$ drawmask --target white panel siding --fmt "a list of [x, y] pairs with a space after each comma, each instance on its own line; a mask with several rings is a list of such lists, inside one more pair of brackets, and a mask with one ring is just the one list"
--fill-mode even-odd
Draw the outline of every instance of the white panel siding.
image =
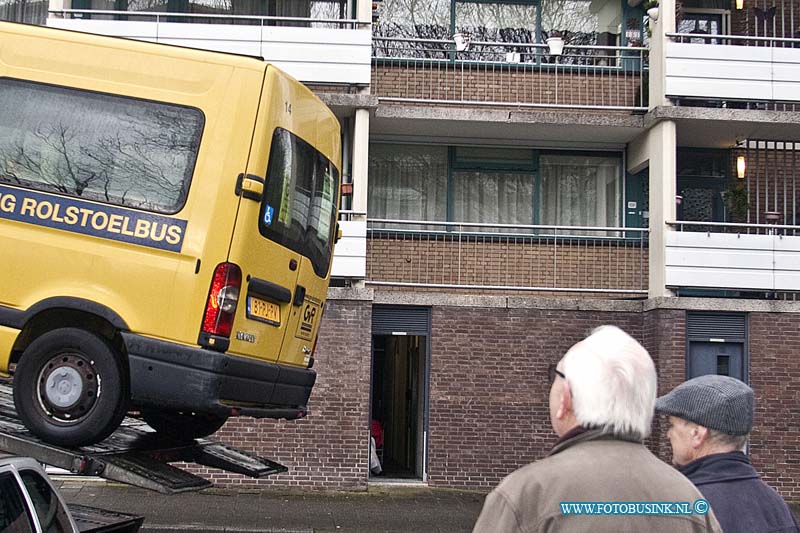
[[48, 18], [48, 26], [87, 32], [203, 49], [263, 57], [302, 82], [370, 84], [371, 36], [369, 29], [338, 29], [261, 26], [255, 25], [201, 24], [162, 22], [120, 21]]
[[754, 100], [800, 100], [800, 49], [683, 43], [668, 42], [666, 48], [666, 91], [668, 96], [728, 98], [737, 98]]
[[666, 237], [666, 274], [668, 286], [723, 288], [747, 288], [770, 289], [774, 286], [772, 236], [750, 235], [691, 232], [667, 232]]
[[798, 93], [800, 90], [800, 49], [790, 48], [775, 48], [773, 51], [774, 62], [773, 67], [773, 87], [774, 99], [779, 100], [800, 100]]
[[800, 237], [792, 236], [779, 236], [775, 238], [775, 286], [776, 290], [796, 290], [800, 285]]
[[787, 290], [800, 290], [800, 237], [792, 236], [753, 235], [692, 232], [668, 232], [666, 236], [666, 273], [668, 286], [729, 289]]
[[342, 237], [335, 247], [331, 275], [335, 277], [358, 278], [363, 280], [366, 276], [366, 246], [367, 228], [366, 221], [340, 221], [339, 225], [342, 231]]

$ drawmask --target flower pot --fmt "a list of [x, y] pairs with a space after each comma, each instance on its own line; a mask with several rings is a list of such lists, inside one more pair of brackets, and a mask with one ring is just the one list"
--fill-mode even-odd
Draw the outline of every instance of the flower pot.
[[546, 40], [549, 50], [549, 54], [552, 55], [558, 56], [562, 55], [563, 50], [564, 46], [564, 42], [563, 38], [559, 37], [551, 37]]
[[458, 51], [465, 51], [469, 44], [468, 38], [464, 34], [459, 32], [460, 33], [456, 33], [452, 36], [455, 43], [456, 49]]
[[650, 19], [654, 21], [657, 21], [659, 16], [659, 9], [656, 5], [656, 7], [652, 7], [648, 9], [647, 10], [647, 14]]

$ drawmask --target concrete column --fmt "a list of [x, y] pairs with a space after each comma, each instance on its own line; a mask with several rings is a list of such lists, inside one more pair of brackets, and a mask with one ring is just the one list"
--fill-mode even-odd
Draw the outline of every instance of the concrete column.
[[672, 229], [666, 226], [666, 221], [675, 221], [676, 215], [676, 125], [674, 121], [665, 121], [658, 122], [649, 132], [648, 138], [649, 166], [649, 226], [650, 230], [649, 243], [649, 297], [672, 296], [672, 292], [666, 288], [665, 257], [666, 233]]
[[[49, 4], [48, 9], [52, 11], [59, 11], [65, 9], [72, 9], [72, 0], [49, 0]], [[60, 18], [63, 16], [59, 14], [53, 16]], [[47, 15], [52, 17], [53, 15]]]
[[667, 40], [666, 33], [675, 33], [675, 0], [660, 0], [658, 21], [649, 20], [649, 27], [651, 31], [649, 71], [649, 105], [651, 109], [658, 106], [671, 105], [665, 95], [666, 89], [665, 82], [666, 46]]
[[368, 184], [368, 160], [369, 126], [370, 115], [368, 109], [357, 109], [355, 112], [354, 123], [354, 129], [352, 147], [352, 173], [353, 185], [352, 210], [358, 212], [367, 212]]
[[356, 7], [356, 18], [359, 22], [372, 23], [372, 0], [357, 0]]

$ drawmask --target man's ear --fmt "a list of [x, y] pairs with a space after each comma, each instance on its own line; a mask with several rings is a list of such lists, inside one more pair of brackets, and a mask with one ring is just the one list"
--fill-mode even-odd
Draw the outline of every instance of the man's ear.
[[704, 445], [707, 441], [709, 436], [709, 432], [708, 428], [695, 424], [694, 423], [691, 432], [691, 444], [694, 449], [697, 449]]
[[561, 389], [560, 400], [559, 406], [556, 417], [561, 420], [571, 413], [573, 412], [571, 392], [569, 384], [566, 380], [563, 380], [563, 385]]

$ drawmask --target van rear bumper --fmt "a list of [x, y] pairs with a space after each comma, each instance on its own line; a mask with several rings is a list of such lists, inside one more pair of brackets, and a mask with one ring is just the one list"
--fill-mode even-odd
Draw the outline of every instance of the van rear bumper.
[[228, 416], [250, 416], [258, 418], [299, 418], [306, 415], [308, 399], [316, 379], [315, 371], [259, 361], [153, 339], [129, 333], [122, 333], [128, 355], [131, 380], [131, 402], [137, 406], [152, 406], [164, 409], [185, 410]]

